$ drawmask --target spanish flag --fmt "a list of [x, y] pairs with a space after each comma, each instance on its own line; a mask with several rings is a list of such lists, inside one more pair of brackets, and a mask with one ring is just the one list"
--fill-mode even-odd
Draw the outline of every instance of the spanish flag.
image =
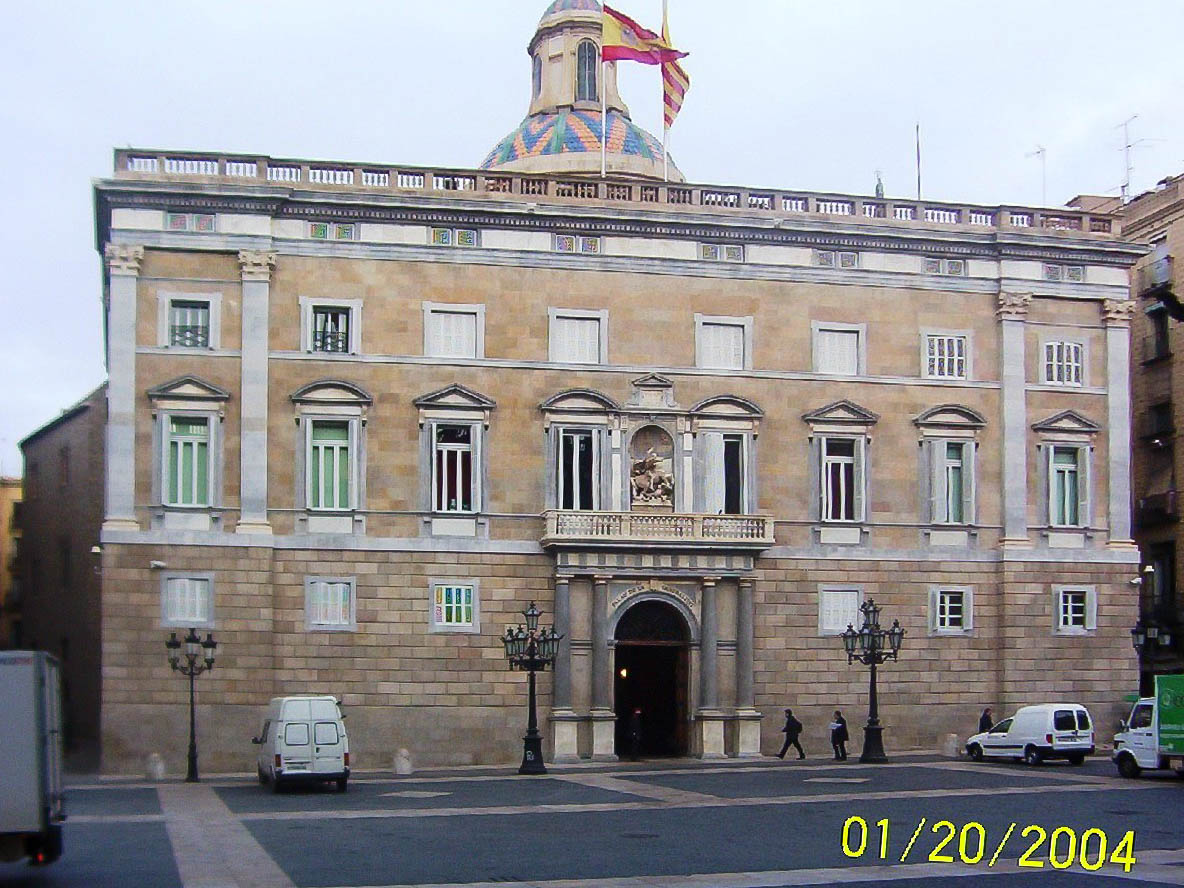
[[644, 28], [625, 15], [604, 4], [603, 15], [602, 57], [604, 61], [630, 60], [652, 65], [674, 62], [688, 54], [672, 48], [662, 37]]
[[[670, 129], [682, 106], [685, 95], [691, 85], [689, 76], [677, 60], [667, 62], [663, 62], [661, 67], [663, 80], [665, 129]], [[668, 24], [664, 9], [662, 36], [663, 42], [670, 46], [670, 40]]]

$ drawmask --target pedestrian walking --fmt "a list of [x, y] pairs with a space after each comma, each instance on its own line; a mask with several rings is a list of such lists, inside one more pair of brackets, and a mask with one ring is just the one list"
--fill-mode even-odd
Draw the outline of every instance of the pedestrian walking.
[[846, 720], [839, 710], [834, 710], [834, 720], [830, 723], [831, 739], [835, 760], [846, 760], [848, 756], [845, 745], [849, 738]]
[[638, 761], [640, 757], [640, 752], [642, 737], [642, 712], [641, 708], [635, 708], [630, 717], [627, 729], [627, 734], [630, 748], [631, 758], [634, 761]]
[[799, 741], [800, 734], [803, 729], [802, 723], [794, 716], [791, 708], [785, 709], [786, 722], [781, 730], [785, 735], [785, 740], [780, 752], [776, 755], [780, 759], [784, 759], [786, 753], [791, 745], [797, 749], [799, 760], [807, 758]]
[[993, 725], [992, 711], [990, 707], [986, 707], [983, 711], [980, 717], [978, 728], [978, 733], [983, 733], [989, 731]]

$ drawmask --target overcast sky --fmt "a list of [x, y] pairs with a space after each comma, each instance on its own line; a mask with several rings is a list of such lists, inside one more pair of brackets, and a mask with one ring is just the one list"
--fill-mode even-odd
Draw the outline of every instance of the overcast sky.
[[[0, 295], [8, 323], [0, 327], [0, 474], [21, 474], [18, 441], [103, 382], [101, 268], [94, 244], [91, 178], [110, 176], [114, 146], [248, 152], [284, 157], [472, 167], [524, 116], [531, 81], [526, 45], [548, 0], [454, 0], [450, 3], [211, 0], [200, 2], [47, 2], [7, 5], [0, 41], [0, 125], [8, 265]], [[1184, 13], [1181, 0], [727, 0], [670, 0], [673, 41], [687, 52], [692, 85], [672, 138], [671, 154], [691, 181], [870, 194], [879, 168], [890, 197], [915, 195], [914, 124], [922, 123], [925, 197], [941, 200], [1038, 205], [1042, 200], [1041, 161], [1024, 155], [1045, 146], [1048, 203], [1061, 204], [1077, 193], [1117, 193], [1124, 176], [1122, 122], [1134, 115], [1132, 194], [1184, 169], [1184, 68], [1178, 60]], [[637, 122], [660, 136], [660, 83], [656, 69], [622, 62], [621, 91]], [[657, 31], [662, 0], [618, 0], [616, 7]]]

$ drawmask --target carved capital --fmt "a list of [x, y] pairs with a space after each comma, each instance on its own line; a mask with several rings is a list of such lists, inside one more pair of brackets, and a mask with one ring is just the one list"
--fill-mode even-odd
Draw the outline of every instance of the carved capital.
[[138, 276], [144, 253], [144, 247], [118, 244], [107, 244], [103, 252], [111, 275]]
[[997, 317], [1001, 320], [1016, 320], [1023, 321], [1026, 317], [1032, 298], [1031, 294], [1023, 293], [1001, 293], [998, 298]]
[[1102, 309], [1103, 320], [1107, 326], [1129, 326], [1136, 309], [1136, 302], [1132, 300], [1108, 299], [1103, 302]]
[[243, 281], [254, 281], [269, 282], [276, 262], [276, 253], [268, 251], [239, 251], [239, 259]]

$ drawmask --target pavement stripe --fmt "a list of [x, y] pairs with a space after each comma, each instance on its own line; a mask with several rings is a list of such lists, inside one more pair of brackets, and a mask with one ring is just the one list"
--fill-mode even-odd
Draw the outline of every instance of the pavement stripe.
[[[851, 804], [853, 795], [849, 792], [779, 796], [730, 798], [707, 796], [691, 801], [648, 801], [580, 804], [576, 803], [512, 806], [419, 808], [413, 809], [356, 809], [270, 812], [245, 812], [235, 815], [242, 821], [271, 820], [363, 819], [480, 816], [501, 816], [548, 813], [586, 813], [683, 808], [778, 806], [800, 804], [837, 803]], [[987, 796], [994, 798], [1005, 795], [1027, 795], [1033, 792], [1032, 787], [996, 787], [969, 789], [936, 789], [905, 791], [860, 792], [858, 801]], [[1116, 788], [1110, 785], [1084, 784], [1045, 786], [1038, 789], [1042, 793], [1101, 792], [1138, 791], [1161, 788], [1155, 783], [1144, 783]]]
[[[786, 886], [806, 886], [948, 878], [981, 878], [1000, 875], [1035, 874], [1033, 870], [1019, 867], [1017, 860], [1004, 860], [989, 868], [982, 865], [970, 866], [958, 864], [895, 864], [772, 871], [656, 876], [635, 876], [593, 879], [537, 880], [520, 883], [525, 888], [657, 888], [782, 888]], [[1106, 867], [1096, 875], [1175, 885], [1184, 884], [1184, 871], [1154, 864], [1141, 868], [1141, 863], [1128, 875], [1116, 867]], [[504, 888], [505, 882], [487, 882], [411, 884], [376, 886], [370, 888]], [[1076, 868], [1063, 872], [1077, 874], [1084, 878], [1094, 875]], [[1157, 852], [1145, 852], [1144, 856], [1155, 860]], [[1169, 855], [1181, 852], [1164, 852]]]
[[106, 815], [82, 815], [70, 814], [66, 822], [71, 825], [80, 824], [105, 824], [128, 823], [148, 823], [163, 822], [167, 819], [161, 814], [130, 814], [122, 815], [118, 814]]
[[671, 788], [654, 784], [649, 784], [638, 781], [622, 779], [605, 774], [572, 774], [557, 776], [558, 780], [595, 788], [678, 804], [712, 803], [720, 801], [720, 797], [707, 794]]
[[294, 888], [293, 883], [211, 788], [201, 784], [177, 784], [157, 787], [158, 794], [177, 868], [184, 888]]

